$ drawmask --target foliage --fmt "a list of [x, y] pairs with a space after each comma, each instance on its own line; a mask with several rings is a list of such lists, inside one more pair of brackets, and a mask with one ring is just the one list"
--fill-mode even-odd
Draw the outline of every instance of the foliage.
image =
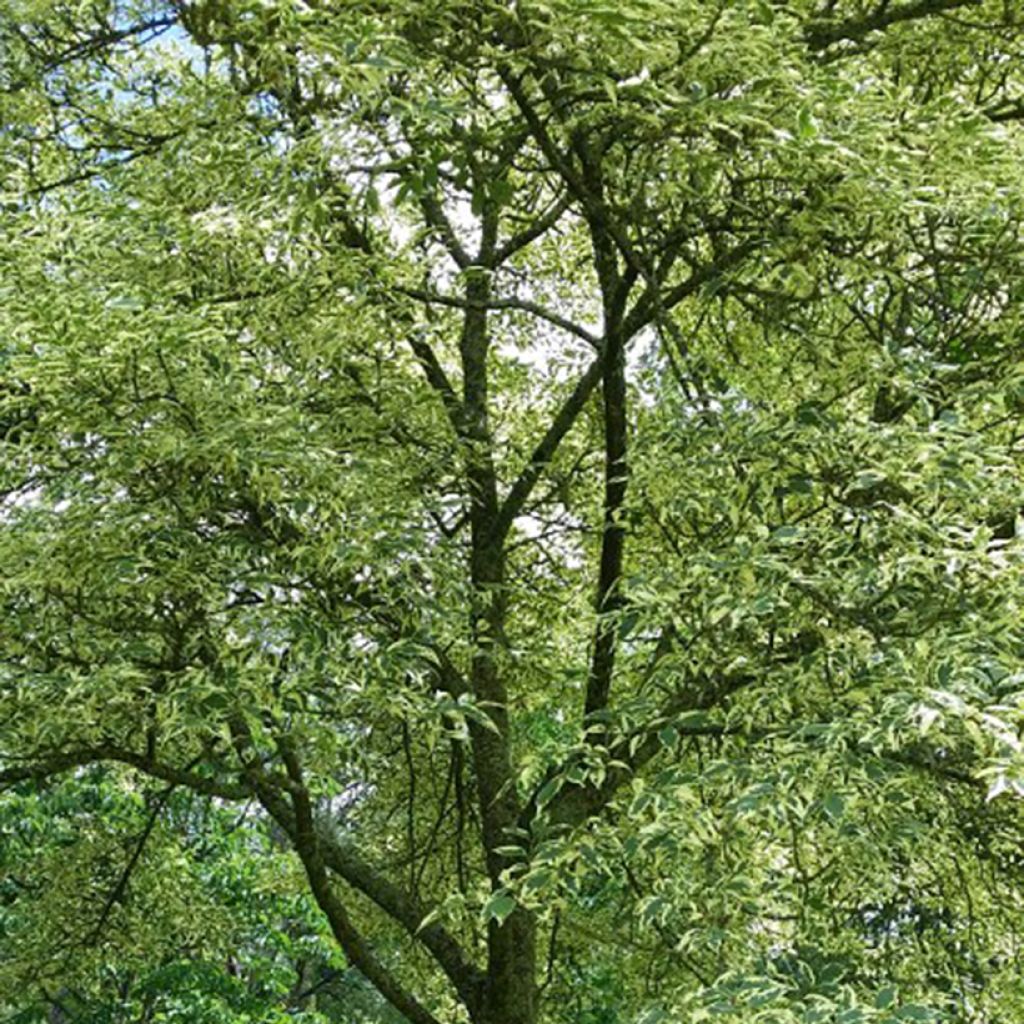
[[0, 1005], [21, 1020], [390, 1020], [531, 1024], [541, 1021], [1011, 1022], [1024, 1013], [1019, 967], [1024, 776], [1020, 542], [1024, 222], [1020, 14], [1001, 0], [622, 0], [299, 2], [283, 0], [0, 1], [0, 338], [0, 786]]

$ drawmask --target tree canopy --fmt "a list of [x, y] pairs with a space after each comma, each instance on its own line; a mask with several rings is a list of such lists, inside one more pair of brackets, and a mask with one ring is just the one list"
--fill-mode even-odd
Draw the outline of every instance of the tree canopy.
[[415, 1024], [655, 1024], [660, 1021], [1010, 1024], [1023, 1018], [1024, 793], [1021, 559], [1024, 269], [1024, 14], [1004, 0], [0, 0], [0, 1008], [13, 1021], [406, 1021]]

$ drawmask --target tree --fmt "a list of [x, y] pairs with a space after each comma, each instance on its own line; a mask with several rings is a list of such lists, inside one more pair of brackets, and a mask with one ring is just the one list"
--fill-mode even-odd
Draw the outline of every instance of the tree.
[[336, 1007], [343, 1006], [345, 1021], [399, 1021], [330, 944], [329, 933], [303, 886], [281, 836], [259, 827], [240, 828], [253, 810], [214, 806], [189, 792], [162, 785], [145, 790], [97, 765], [38, 793], [24, 783], [9, 794], [2, 807], [0, 865], [4, 960], [0, 965], [3, 1019], [10, 1022], [51, 1021], [178, 1021], [189, 1024], [221, 1024], [243, 1020], [321, 1022], [337, 1018]]
[[[1021, 22], [1012, 5], [990, 0], [532, 2], [5, 2], [3, 8], [3, 489], [0, 782], [33, 800], [54, 786], [162, 787], [238, 815], [239, 852], [257, 857], [260, 834], [287, 843], [336, 951], [413, 1024], [647, 1020], [1016, 1020], [1024, 1003], [1017, 972], [1022, 773], [1019, 603], [1021, 218]], [[77, 938], [133, 929], [166, 849], [203, 830], [158, 803], [150, 812], [164, 839], [134, 854], [135, 885], [90, 860], [103, 917], [73, 922]], [[67, 970], [19, 938], [10, 962], [37, 986]], [[104, 829], [138, 830], [111, 808]], [[43, 865], [39, 885], [62, 885]]]

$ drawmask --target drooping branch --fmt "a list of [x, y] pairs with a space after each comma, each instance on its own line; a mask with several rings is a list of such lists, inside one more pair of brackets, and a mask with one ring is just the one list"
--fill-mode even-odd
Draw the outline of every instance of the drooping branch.
[[101, 936], [115, 905], [125, 899], [131, 878], [153, 831], [176, 786], [172, 783], [153, 799], [144, 827], [136, 839], [130, 856], [108, 896], [97, 920], [86, 941], [87, 945], [92, 946]]
[[105, 762], [121, 763], [153, 778], [184, 787], [197, 793], [229, 800], [244, 800], [252, 796], [252, 789], [243, 782], [230, 782], [197, 774], [189, 768], [178, 768], [158, 761], [151, 757], [114, 744], [102, 744], [39, 755], [22, 763], [0, 770], [0, 789], [25, 781], [41, 782], [74, 768]]
[[26, 190], [26, 194], [35, 197], [40, 197], [68, 186], [102, 178], [104, 174], [123, 168], [141, 158], [157, 151], [159, 145], [140, 147], [129, 151], [123, 156], [116, 157], [68, 173], [58, 178], [37, 184]]
[[[473, 1007], [479, 994], [482, 972], [470, 959], [457, 941], [440, 923], [429, 921], [430, 909], [413, 895], [388, 879], [352, 846], [338, 836], [328, 822], [313, 818], [312, 823], [317, 855], [327, 868], [375, 904], [431, 954], [467, 1006]], [[279, 738], [278, 745], [289, 771], [288, 779], [271, 776], [254, 752], [251, 734], [243, 720], [235, 718], [231, 725], [234, 747], [251, 790], [265, 808], [297, 845], [298, 814], [285, 797], [285, 791], [294, 795], [297, 789], [306, 794], [292, 741], [287, 737]]]
[[313, 896], [327, 918], [333, 934], [350, 962], [366, 977], [389, 1003], [413, 1024], [439, 1024], [438, 1020], [396, 980], [352, 922], [345, 907], [332, 888], [322, 861], [318, 856], [315, 844], [308, 843], [305, 834], [295, 840], [295, 847], [304, 866]]
[[[72, 62], [92, 57], [129, 40], [137, 40], [144, 45], [173, 28], [178, 22], [178, 17], [169, 15], [150, 18], [118, 28], [109, 23], [104, 23], [100, 29], [71, 43], [62, 50], [45, 57], [40, 63], [39, 74], [44, 75]], [[4, 91], [9, 94], [17, 93], [29, 86], [33, 80], [29, 76], [9, 83]], [[26, 44], [28, 33], [24, 26], [15, 25], [13, 30]]]

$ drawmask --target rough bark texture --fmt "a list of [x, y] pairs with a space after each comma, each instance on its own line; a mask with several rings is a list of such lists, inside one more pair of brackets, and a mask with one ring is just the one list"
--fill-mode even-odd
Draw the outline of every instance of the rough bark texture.
[[[486, 304], [490, 288], [485, 274], [470, 271], [466, 287], [467, 306], [460, 343], [463, 378], [464, 433], [467, 451], [467, 478], [470, 490], [471, 574], [474, 595], [471, 628], [475, 651], [471, 662], [470, 679], [473, 694], [486, 708], [495, 729], [472, 725], [471, 738], [488, 872], [492, 888], [499, 888], [507, 860], [496, 850], [510, 841], [509, 830], [516, 826], [520, 812], [511, 753], [507, 692], [500, 665], [505, 636], [506, 611], [504, 538], [494, 530], [500, 513], [488, 412], [487, 360], [489, 345]], [[481, 1001], [475, 1019], [481, 1024], [533, 1024], [537, 1017], [535, 921], [530, 913], [518, 907], [504, 922], [488, 922], [488, 962]], [[484, 250], [489, 245], [485, 229]]]
[[624, 347], [620, 338], [611, 338], [609, 342], [603, 378], [604, 441], [605, 445], [603, 532], [596, 603], [598, 622], [586, 699], [585, 714], [590, 716], [603, 709], [608, 701], [615, 660], [617, 625], [614, 614], [621, 603], [620, 581], [622, 573], [625, 542], [625, 531], [621, 518], [627, 483], [626, 438], [626, 391]]

